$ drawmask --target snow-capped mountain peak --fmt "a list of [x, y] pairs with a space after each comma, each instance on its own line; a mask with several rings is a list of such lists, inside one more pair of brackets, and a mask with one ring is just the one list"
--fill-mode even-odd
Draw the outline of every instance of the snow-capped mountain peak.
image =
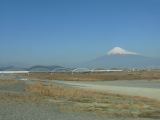
[[108, 54], [109, 55], [137, 55], [139, 53], [129, 51], [119, 47], [115, 47], [109, 51]]

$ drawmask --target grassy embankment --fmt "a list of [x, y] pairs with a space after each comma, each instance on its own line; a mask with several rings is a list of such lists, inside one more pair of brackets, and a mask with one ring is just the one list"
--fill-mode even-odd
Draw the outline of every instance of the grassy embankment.
[[49, 100], [53, 101], [57, 100], [59, 104], [61, 109], [67, 111], [71, 110], [76, 111], [82, 111], [91, 112], [102, 115], [106, 115], [112, 117], [139, 117], [156, 118], [160, 118], [160, 102], [158, 101], [142, 97], [133, 97], [125, 95], [121, 95], [108, 93], [98, 92], [74, 88], [65, 87], [60, 85], [47, 85], [47, 86], [42, 83], [35, 83], [37, 84], [29, 85], [26, 89], [26, 91], [33, 94], [42, 96], [49, 97]]

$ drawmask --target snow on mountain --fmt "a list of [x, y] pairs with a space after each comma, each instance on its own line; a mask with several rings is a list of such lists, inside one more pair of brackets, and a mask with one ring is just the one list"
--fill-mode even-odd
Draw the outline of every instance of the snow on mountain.
[[109, 51], [107, 55], [102, 56], [95, 59], [87, 62], [82, 65], [82, 67], [93, 68], [152, 68], [156, 67], [160, 68], [160, 59], [154, 58], [143, 56], [135, 52], [132, 52], [119, 47], [115, 47]]
[[115, 47], [109, 51], [108, 54], [109, 55], [119, 55], [117, 54], [122, 55], [129, 55], [127, 54], [132, 55], [137, 55], [139, 53], [129, 51], [119, 47]]

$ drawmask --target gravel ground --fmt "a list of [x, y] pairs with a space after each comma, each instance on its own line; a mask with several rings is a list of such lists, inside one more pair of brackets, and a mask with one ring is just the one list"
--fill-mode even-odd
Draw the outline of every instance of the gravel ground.
[[18, 82], [18, 83], [10, 85], [11, 84], [1, 85], [0, 83], [0, 91], [4, 91], [2, 90], [6, 91], [19, 92], [24, 92], [25, 89], [24, 89], [26, 85], [25, 82]]
[[57, 105], [53, 103], [38, 103], [40, 104], [32, 103], [23, 103], [13, 102], [13, 101], [8, 103], [4, 102], [1, 102], [0, 105], [0, 120], [152, 120], [154, 119], [140, 118], [142, 119], [135, 118], [137, 119], [121, 118], [108, 118], [105, 116], [98, 116], [94, 114], [87, 113], [73, 112], [64, 112], [59, 110]]
[[[51, 102], [47, 101], [35, 102], [30, 101], [26, 102], [22, 101], [19, 101], [13, 98], [13, 99], [8, 98], [7, 100], [3, 99], [2, 100], [0, 95], [0, 120], [153, 120], [155, 119], [139, 118], [109, 118], [106, 116], [102, 116], [91, 113], [83, 112], [78, 112], [61, 110], [58, 105], [58, 104], [52, 101]], [[30, 83], [29, 81], [22, 81], [15, 84], [0, 85], [0, 92], [6, 92], [12, 93], [13, 91], [13, 94], [18, 93], [22, 94], [25, 93], [24, 90], [25, 84], [29, 82]]]

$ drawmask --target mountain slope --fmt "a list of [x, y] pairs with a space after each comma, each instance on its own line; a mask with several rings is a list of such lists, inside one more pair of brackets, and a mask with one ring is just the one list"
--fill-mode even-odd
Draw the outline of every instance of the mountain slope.
[[23, 68], [12, 66], [10, 66], [0, 67], [0, 71], [23, 71], [27, 70], [33, 72], [43, 72], [58, 71], [65, 71], [69, 70], [69, 68], [61, 67], [63, 66], [58, 66], [54, 65], [50, 66], [36, 65], [37, 66], [32, 66], [29, 68]]
[[7, 66], [3, 67], [0, 67], [0, 71], [23, 71], [27, 70], [27, 68], [23, 68], [12, 66]]
[[57, 69], [63, 69], [64, 67], [53, 65], [52, 66], [48, 66], [36, 65], [37, 66], [33, 66], [28, 69], [30, 71], [40, 71], [45, 72], [43, 71], [47, 72]]
[[138, 68], [147, 67], [153, 67], [160, 66], [160, 62], [159, 60], [148, 57], [141, 56], [137, 55], [113, 55], [107, 56], [107, 55], [96, 59], [89, 62], [88, 63], [88, 67], [100, 67], [104, 68], [102, 67], [117, 68], [129, 68], [134, 67]]
[[128, 50], [123, 49], [119, 47], [116, 47], [114, 48], [108, 52], [108, 54], [103, 56], [87, 62], [83, 64], [83, 67], [94, 68], [148, 68], [152, 67], [157, 68], [155, 67], [160, 67], [160, 59], [150, 58], [152, 57], [147, 57], [140, 55], [137, 53], [128, 51]]

